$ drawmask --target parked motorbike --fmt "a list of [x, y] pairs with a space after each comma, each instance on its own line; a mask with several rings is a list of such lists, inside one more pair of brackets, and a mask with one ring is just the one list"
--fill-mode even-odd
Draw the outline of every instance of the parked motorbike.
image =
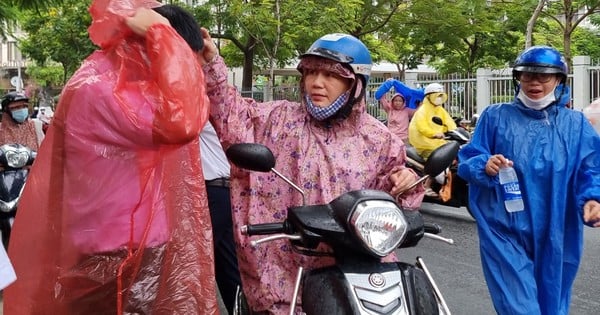
[[34, 162], [37, 153], [28, 147], [20, 144], [5, 144], [0, 146], [0, 227], [3, 245], [7, 250], [13, 222], [16, 214], [18, 203], [26, 181], [29, 172], [29, 168]]
[[[458, 152], [456, 152], [455, 161], [449, 168], [449, 173], [442, 176], [436, 176], [436, 180], [432, 181], [431, 188], [435, 191], [439, 192], [449, 179], [448, 176], [452, 176], [451, 189], [451, 194], [449, 199], [444, 201], [441, 197], [424, 196], [424, 202], [438, 204], [453, 207], [466, 207], [470, 214], [468, 194], [468, 183], [457, 175], [458, 159], [457, 160]], [[424, 167], [426, 160], [418, 154], [415, 148], [411, 146], [406, 146], [407, 162], [407, 166], [414, 170], [420, 175], [424, 174]], [[461, 147], [470, 142], [471, 137], [471, 133], [461, 126], [445, 133], [445, 139], [451, 142], [455, 142]], [[438, 125], [443, 125], [442, 118], [435, 116], [431, 120]]]
[[[327, 204], [313, 205], [290, 206], [287, 210], [287, 218], [282, 222], [246, 225], [241, 228], [244, 235], [269, 235], [264, 238], [252, 241], [253, 246], [279, 239], [287, 239], [304, 255], [325, 255], [315, 249], [321, 243], [327, 244], [333, 251], [327, 254], [335, 258], [336, 265], [305, 271], [300, 267], [294, 286], [294, 293], [291, 299], [296, 306], [301, 287], [302, 311], [307, 315], [364, 314], [408, 314], [447, 315], [451, 313], [441, 293], [422, 258], [418, 257], [415, 264], [400, 262], [382, 263], [381, 259], [399, 248], [416, 246], [423, 237], [427, 237], [453, 244], [453, 240], [440, 237], [441, 228], [435, 224], [426, 224], [418, 211], [402, 210], [391, 195], [383, 191], [364, 189], [345, 193]], [[257, 144], [234, 144], [225, 153], [234, 165], [247, 170], [262, 172], [273, 172], [304, 196], [301, 188], [274, 169], [276, 159], [267, 147]], [[420, 183], [428, 176], [438, 174], [452, 162], [458, 150], [458, 144], [451, 142], [434, 152], [424, 166], [425, 175], [412, 185]], [[242, 293], [239, 292], [233, 315], [250, 314]], [[291, 307], [291, 315], [296, 307]]]

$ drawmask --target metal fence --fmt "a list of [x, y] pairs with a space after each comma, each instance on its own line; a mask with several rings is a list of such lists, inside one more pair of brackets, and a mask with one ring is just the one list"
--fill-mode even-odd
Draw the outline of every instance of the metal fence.
[[[490, 104], [513, 101], [515, 89], [512, 77], [512, 69], [497, 70], [479, 69], [476, 74], [453, 75], [422, 74], [410, 73], [403, 82], [411, 87], [418, 88], [424, 87], [430, 83], [436, 82], [444, 85], [448, 98], [444, 108], [454, 117], [461, 117], [469, 120], [474, 114], [479, 113]], [[571, 105], [576, 109], [580, 110], [595, 99], [600, 97], [600, 60], [591, 61], [588, 57], [576, 56], [574, 60], [573, 72], [568, 77], [568, 85], [571, 89]], [[241, 93], [246, 97], [251, 97], [259, 101], [270, 99], [276, 100], [285, 99], [293, 101], [299, 101], [300, 91], [298, 86], [273, 87], [272, 97], [263, 90]], [[385, 119], [385, 112], [381, 107], [379, 101], [374, 98], [375, 92], [386, 79], [383, 78], [372, 77], [368, 85], [366, 95], [367, 111], [376, 118]], [[389, 98], [393, 93], [388, 93]]]

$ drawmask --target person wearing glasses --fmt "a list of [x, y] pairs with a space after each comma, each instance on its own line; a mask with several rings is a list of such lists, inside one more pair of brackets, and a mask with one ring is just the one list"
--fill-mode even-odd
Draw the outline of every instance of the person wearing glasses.
[[[533, 46], [523, 51], [516, 59], [513, 69], [516, 91], [515, 99], [510, 103], [491, 105], [484, 110], [479, 119], [471, 142], [460, 151], [458, 174], [469, 182], [469, 194], [471, 210], [477, 222], [483, 271], [495, 309], [500, 314], [568, 314], [572, 287], [581, 258], [584, 226], [600, 227], [600, 138], [581, 112], [565, 108], [570, 99], [566, 85], [568, 68], [564, 58], [556, 49], [546, 46]], [[506, 166], [513, 166], [517, 173], [524, 209], [520, 211], [510, 212], [505, 209], [502, 190], [498, 177], [499, 169]]]

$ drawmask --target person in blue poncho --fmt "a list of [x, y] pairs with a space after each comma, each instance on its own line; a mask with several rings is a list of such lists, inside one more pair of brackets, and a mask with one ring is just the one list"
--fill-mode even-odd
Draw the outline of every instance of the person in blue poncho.
[[[490, 105], [482, 112], [470, 144], [460, 150], [458, 174], [469, 182], [470, 207], [477, 222], [480, 241], [480, 251], [484, 274], [496, 311], [500, 314], [547, 315], [568, 314], [572, 287], [581, 258], [584, 226], [600, 227], [600, 138], [581, 112], [571, 110], [565, 107], [571, 97], [565, 97], [568, 68], [563, 56], [556, 49], [545, 46], [534, 46], [520, 53], [513, 68], [517, 96], [512, 103]], [[510, 213], [505, 209], [497, 174], [500, 168], [511, 164], [517, 171], [525, 210]]]

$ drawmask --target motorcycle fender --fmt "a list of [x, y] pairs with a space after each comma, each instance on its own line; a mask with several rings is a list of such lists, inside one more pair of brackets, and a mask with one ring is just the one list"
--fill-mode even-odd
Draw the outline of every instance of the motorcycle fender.
[[433, 290], [423, 271], [410, 264], [400, 263], [372, 263], [359, 266], [355, 265], [334, 266], [317, 269], [308, 272], [304, 275], [302, 297], [303, 310], [307, 315], [378, 314], [409, 314], [438, 315], [439, 311]]

